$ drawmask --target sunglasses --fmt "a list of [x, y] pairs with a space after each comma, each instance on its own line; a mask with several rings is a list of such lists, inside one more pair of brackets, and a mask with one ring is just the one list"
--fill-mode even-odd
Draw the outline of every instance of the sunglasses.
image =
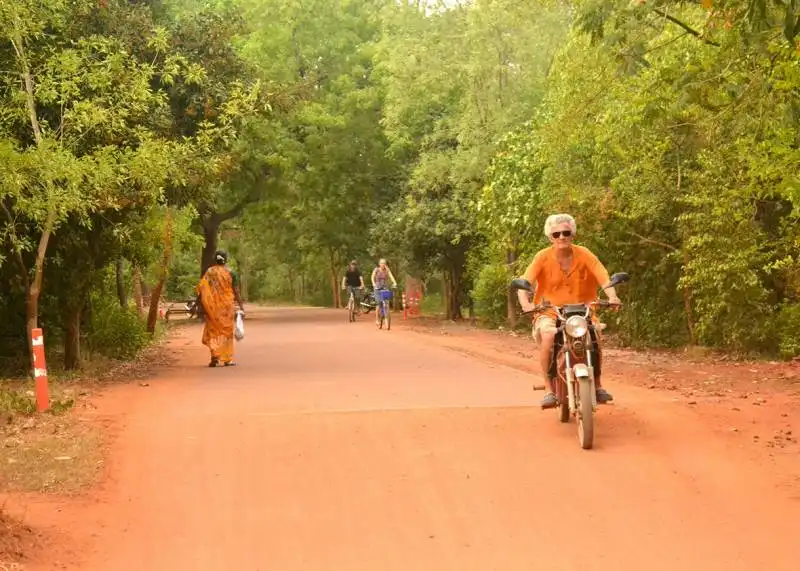
[[568, 238], [572, 236], [572, 231], [570, 230], [566, 230], [562, 231], [559, 231], [551, 233], [551, 237], [554, 239], [558, 239], [563, 236], [564, 238]]

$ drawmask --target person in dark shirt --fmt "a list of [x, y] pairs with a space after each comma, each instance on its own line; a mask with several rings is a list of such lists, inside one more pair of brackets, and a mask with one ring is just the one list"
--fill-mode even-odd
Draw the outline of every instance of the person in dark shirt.
[[360, 305], [361, 292], [365, 289], [365, 286], [362, 274], [358, 267], [357, 261], [353, 260], [349, 265], [342, 280], [342, 289], [346, 290], [348, 298], [351, 292], [352, 292], [358, 308]]

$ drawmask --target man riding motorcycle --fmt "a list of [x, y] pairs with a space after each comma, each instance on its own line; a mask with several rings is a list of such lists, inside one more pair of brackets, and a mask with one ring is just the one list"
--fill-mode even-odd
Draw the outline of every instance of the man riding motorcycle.
[[[519, 289], [518, 296], [523, 311], [531, 311], [535, 304], [540, 304], [545, 300], [553, 305], [560, 306], [570, 304], [590, 303], [597, 298], [597, 290], [610, 281], [608, 271], [593, 253], [585, 247], [572, 244], [577, 231], [575, 219], [566, 213], [548, 216], [544, 226], [544, 232], [552, 245], [538, 252], [528, 267], [523, 277], [536, 288], [532, 304], [527, 292]], [[537, 316], [533, 325], [533, 333], [539, 345], [539, 360], [547, 392], [540, 404], [543, 409], [557, 407], [559, 403], [554, 388], [556, 351], [554, 351], [556, 328], [555, 312], [544, 312]], [[606, 403], [612, 401], [614, 397], [601, 386], [601, 356], [596, 337], [592, 335], [598, 361], [595, 365], [597, 403]], [[604, 290], [610, 302], [619, 305], [620, 301], [613, 286]]]

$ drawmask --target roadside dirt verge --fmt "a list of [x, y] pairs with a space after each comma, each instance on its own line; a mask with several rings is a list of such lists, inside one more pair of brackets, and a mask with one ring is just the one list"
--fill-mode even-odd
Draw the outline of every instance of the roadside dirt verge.
[[43, 414], [34, 413], [34, 397], [31, 383], [13, 380], [0, 382], [0, 499], [0, 571], [25, 568], [21, 565], [51, 540], [43, 541], [45, 530], [33, 529], [8, 513], [4, 501], [21, 497], [74, 497], [89, 489], [104, 478], [106, 449], [116, 433], [118, 419], [99, 414], [97, 401], [110, 385], [136, 382], [153, 376], [153, 372], [169, 365], [172, 359], [165, 347], [171, 335], [167, 335], [131, 362], [108, 362], [102, 368], [94, 366], [77, 375], [56, 377], [51, 382], [50, 391], [52, 410]]
[[23, 564], [27, 554], [41, 547], [41, 536], [31, 528], [19, 521], [9, 516], [0, 507], [0, 571], [15, 571], [24, 569]]

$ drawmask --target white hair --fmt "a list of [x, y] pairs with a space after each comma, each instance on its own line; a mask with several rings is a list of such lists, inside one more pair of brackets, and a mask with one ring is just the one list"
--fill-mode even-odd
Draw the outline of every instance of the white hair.
[[574, 236], [577, 232], [576, 220], [570, 214], [555, 214], [549, 216], [546, 220], [544, 226], [544, 233], [548, 238], [551, 234], [554, 226], [567, 223]]

